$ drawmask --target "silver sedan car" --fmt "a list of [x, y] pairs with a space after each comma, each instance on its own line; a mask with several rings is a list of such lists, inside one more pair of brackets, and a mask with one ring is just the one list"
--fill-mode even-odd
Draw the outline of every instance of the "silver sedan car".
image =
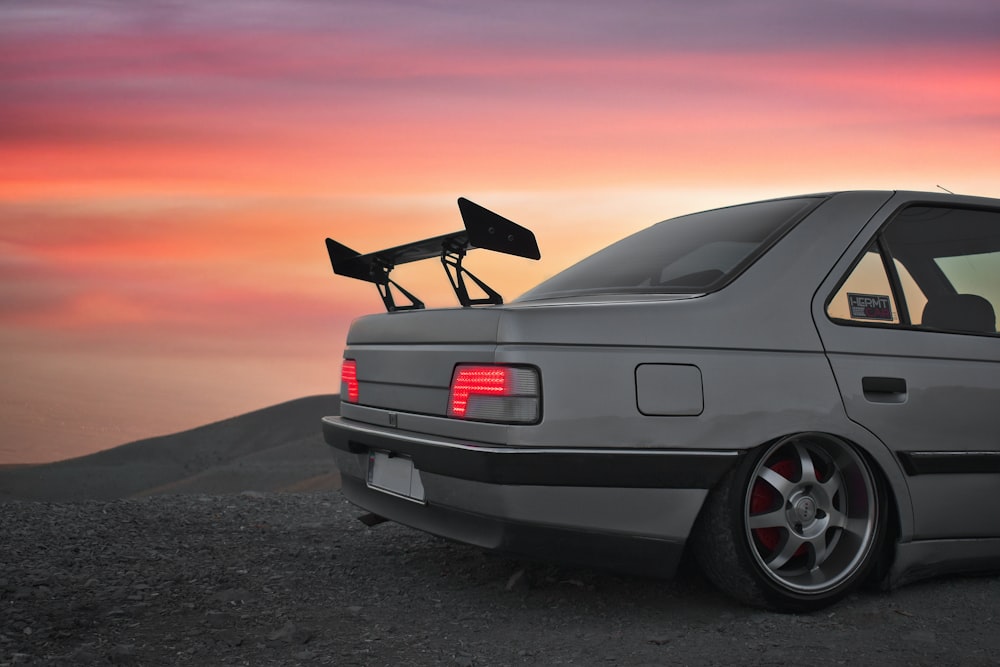
[[[797, 196], [722, 208], [667, 220], [609, 246], [508, 303], [462, 264], [474, 247], [536, 259], [540, 254], [531, 231], [462, 198], [464, 230], [364, 255], [327, 239], [334, 272], [375, 285], [388, 312], [359, 318], [350, 329], [342, 368], [340, 416], [323, 419], [323, 431], [341, 469], [344, 495], [376, 521], [383, 518], [488, 549], [671, 577], [685, 553], [694, 558], [712, 582], [744, 603], [784, 611], [806, 611], [828, 606], [865, 582], [890, 587], [947, 571], [1000, 571], [1000, 343], [995, 315], [1000, 305], [1000, 200], [940, 193], [856, 191]], [[396, 264], [439, 257], [462, 307], [430, 309], [389, 275]]]

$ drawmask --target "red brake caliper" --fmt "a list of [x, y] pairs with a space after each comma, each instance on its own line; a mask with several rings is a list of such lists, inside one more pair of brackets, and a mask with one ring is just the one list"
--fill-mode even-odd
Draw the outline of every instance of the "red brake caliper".
[[[780, 507], [782, 500], [777, 491], [763, 480], [757, 479], [753, 488], [750, 501], [750, 514], [753, 515], [767, 512]], [[775, 552], [781, 540], [781, 529], [776, 527], [752, 529], [754, 534], [761, 545], [770, 552]], [[791, 480], [797, 474], [797, 463], [792, 459], [783, 459], [768, 466], [771, 470], [785, 478]], [[798, 556], [805, 552], [805, 545], [801, 545], [794, 555]]]

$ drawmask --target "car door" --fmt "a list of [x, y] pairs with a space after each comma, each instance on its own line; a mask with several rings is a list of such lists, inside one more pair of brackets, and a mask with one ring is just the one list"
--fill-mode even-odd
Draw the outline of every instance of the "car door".
[[813, 313], [849, 418], [871, 431], [893, 451], [906, 475], [914, 518], [914, 539], [1000, 537], [1000, 524], [994, 510], [1000, 487], [1000, 337], [997, 333], [996, 313], [1000, 308], [1000, 211], [972, 198], [912, 200], [898, 194], [867, 226], [817, 293]]

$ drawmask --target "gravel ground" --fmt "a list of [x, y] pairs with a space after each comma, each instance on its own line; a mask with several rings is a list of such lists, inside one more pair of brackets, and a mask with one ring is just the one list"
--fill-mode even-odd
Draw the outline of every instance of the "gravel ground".
[[691, 572], [671, 582], [514, 560], [443, 541], [391, 523], [367, 529], [337, 493], [269, 494], [249, 493], [235, 496], [162, 496], [138, 500], [69, 503], [9, 502], [0, 506], [0, 664], [260, 665], [271, 664], [400, 665], [621, 665], [826, 664], [1000, 665], [1000, 577], [937, 579], [890, 593], [863, 593], [823, 612], [795, 617], [739, 607]]

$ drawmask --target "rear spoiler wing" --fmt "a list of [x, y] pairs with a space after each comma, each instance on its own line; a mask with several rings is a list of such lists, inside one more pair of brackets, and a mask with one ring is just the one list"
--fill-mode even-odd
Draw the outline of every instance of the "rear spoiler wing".
[[[534, 234], [529, 230], [465, 198], [458, 198], [458, 204], [466, 229], [367, 254], [361, 254], [330, 238], [325, 240], [334, 273], [375, 284], [388, 312], [425, 308], [423, 302], [390, 278], [391, 270], [398, 265], [439, 256], [457, 298], [463, 307], [478, 305], [498, 305], [503, 303], [503, 297], [461, 265], [467, 250], [479, 248], [535, 260], [540, 259], [540, 254]], [[486, 296], [479, 298], [471, 298], [464, 277], [473, 281]], [[410, 304], [398, 305], [393, 294], [393, 288], [408, 300]]]

